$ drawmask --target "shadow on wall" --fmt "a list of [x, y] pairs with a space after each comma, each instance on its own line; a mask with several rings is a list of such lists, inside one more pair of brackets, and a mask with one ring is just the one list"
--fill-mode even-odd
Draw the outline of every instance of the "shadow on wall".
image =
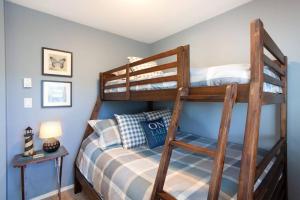
[[300, 162], [299, 158], [300, 146], [300, 108], [299, 104], [300, 100], [300, 62], [290, 62], [288, 68], [288, 127], [288, 134], [287, 138], [288, 146], [288, 166], [289, 168], [288, 173], [288, 177], [290, 181], [289, 186], [289, 199], [299, 199], [300, 193], [299, 187], [297, 182], [300, 178]]
[[114, 114], [131, 114], [138, 113], [146, 111], [147, 107], [147, 102], [140, 102], [122, 101], [107, 101], [102, 104], [102, 105], [99, 116], [98, 118], [102, 119], [113, 118], [114, 116]]

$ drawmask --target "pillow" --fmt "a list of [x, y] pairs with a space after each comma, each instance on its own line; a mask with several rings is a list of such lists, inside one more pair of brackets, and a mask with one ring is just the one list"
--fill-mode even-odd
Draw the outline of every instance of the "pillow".
[[167, 129], [168, 130], [171, 120], [172, 116], [172, 112], [169, 110], [160, 110], [156, 111], [144, 112], [145, 117], [147, 121], [150, 121], [155, 120], [161, 118], [163, 118], [165, 124]]
[[108, 148], [116, 146], [120, 146], [122, 144], [121, 141], [119, 129], [116, 121], [112, 119], [108, 119], [104, 120], [89, 120], [88, 122], [89, 124], [99, 136], [99, 145], [102, 150], [104, 150]]
[[[148, 68], [150, 68], [158, 65], [156, 61], [151, 61], [149, 62], [135, 66], [134, 66], [129, 69], [133, 72]], [[149, 79], [156, 76], [164, 74], [163, 73], [163, 71], [154, 71], [156, 72], [152, 72], [144, 74], [137, 75], [132, 78], [134, 79]], [[132, 63], [143, 59], [144, 58], [136, 57], [128, 57], [129, 63]]]
[[140, 122], [142, 126], [146, 137], [147, 143], [150, 149], [163, 145], [164, 145], [167, 133], [167, 131], [163, 118], [161, 118], [154, 120], [150, 121]]
[[126, 69], [123, 70], [111, 73], [117, 76], [121, 75], [126, 74]]
[[[144, 69], [152, 67], [157, 66], [157, 62], [155, 61], [151, 61], [149, 62], [135, 66], [134, 66], [130, 68], [132, 72], [133, 72]], [[130, 64], [131, 63], [144, 59], [143, 58], [139, 57], [138, 57], [127, 57]]]
[[115, 116], [118, 122], [120, 130], [120, 134], [124, 148], [128, 149], [140, 146], [141, 145], [145, 144], [146, 140], [144, 135], [143, 130], [140, 124], [141, 121], [146, 121], [145, 117], [143, 113], [139, 113], [141, 114], [134, 114], [128, 115], [130, 114], [119, 115], [115, 114]]

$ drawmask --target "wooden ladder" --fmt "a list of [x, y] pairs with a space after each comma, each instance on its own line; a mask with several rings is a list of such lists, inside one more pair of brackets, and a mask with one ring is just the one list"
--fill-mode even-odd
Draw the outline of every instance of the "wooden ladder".
[[[176, 140], [176, 132], [180, 115], [182, 109], [183, 101], [189, 99], [188, 90], [187, 88], [179, 88], [176, 98], [171, 122], [168, 131], [164, 148], [160, 162], [153, 189], [151, 197], [151, 200], [157, 200], [161, 199], [166, 200], [176, 200], [176, 198], [162, 189], [164, 185], [171, 156], [173, 148], [176, 147], [180, 148], [196, 153], [204, 154], [214, 158], [212, 173], [209, 186], [208, 197], [209, 200], [214, 200], [218, 199], [220, 189], [224, 163], [228, 134], [230, 126], [230, 122], [233, 108], [237, 95], [237, 84], [231, 84], [226, 87], [225, 97], [223, 94], [224, 104], [221, 121], [218, 138], [218, 143], [216, 149], [211, 149], [182, 142]], [[198, 100], [208, 100], [209, 96], [204, 96], [198, 95]], [[194, 96], [192, 99], [193, 101], [197, 100]]]

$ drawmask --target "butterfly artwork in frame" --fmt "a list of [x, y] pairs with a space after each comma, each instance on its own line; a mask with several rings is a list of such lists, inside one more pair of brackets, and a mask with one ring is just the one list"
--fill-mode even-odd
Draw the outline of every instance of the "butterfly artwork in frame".
[[42, 74], [45, 75], [55, 76], [72, 77], [72, 52], [65, 51], [61, 50], [42, 47]]

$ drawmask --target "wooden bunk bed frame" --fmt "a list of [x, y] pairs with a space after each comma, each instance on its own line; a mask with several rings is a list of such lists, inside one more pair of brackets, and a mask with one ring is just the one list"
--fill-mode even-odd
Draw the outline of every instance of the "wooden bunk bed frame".
[[[232, 84], [227, 86], [199, 87], [190, 87], [189, 46], [183, 46], [152, 56], [133, 63], [127, 64], [100, 74], [100, 92], [91, 115], [90, 119], [97, 119], [103, 101], [145, 101], [149, 102], [149, 110], [152, 110], [153, 105], [153, 101], [165, 101], [170, 100], [175, 102], [173, 114], [153, 191], [151, 199], [176, 199], [163, 190], [163, 186], [172, 150], [175, 147], [180, 147], [193, 152], [203, 153], [214, 157], [215, 159], [209, 190], [208, 199], [217, 199], [220, 189], [227, 139], [230, 123], [231, 113], [234, 102], [248, 103], [248, 107], [240, 172], [237, 197], [239, 200], [266, 199], [287, 199], [287, 107], [287, 58], [272, 39], [264, 28], [262, 21], [258, 19], [251, 22], [251, 78], [249, 84]], [[217, 149], [213, 151], [202, 147], [190, 146], [175, 140], [175, 134], [182, 105], [183, 100], [209, 102], [224, 102], [224, 106], [220, 128]], [[271, 149], [259, 163], [256, 163], [261, 112], [262, 106], [267, 104], [276, 104], [280, 106], [280, 139]], [[101, 199], [90, 184], [80, 172], [76, 165], [75, 160], [75, 193], [85, 190], [87, 195], [92, 199]], [[134, 82], [130, 81], [130, 77], [160, 70], [172, 69], [170, 68], [177, 68], [177, 75], [165, 77], [148, 79]], [[169, 81], [177, 81], [177, 88], [173, 89], [150, 90], [142, 91], [131, 91], [130, 86], [140, 85], [154, 83], [168, 82]], [[134, 72], [129, 71], [131, 67], [146, 63], [152, 61], [169, 57], [176, 56], [176, 61], [145, 69]], [[263, 92], [263, 83], [268, 83], [282, 87], [283, 92], [279, 94]], [[258, 187], [254, 191], [254, 185], [256, 181], [271, 162], [274, 162], [267, 174]], [[264, 74], [264, 66], [267, 66], [280, 77], [280, 81], [268, 75]], [[116, 80], [122, 78], [126, 78], [126, 82], [121, 84], [105, 86], [106, 81]], [[126, 87], [126, 92], [104, 93], [105, 89], [117, 88], [118, 87]], [[87, 126], [82, 141], [93, 132], [91, 127]], [[121, 70], [126, 70], [126, 73], [122, 75], [114, 75], [114, 73]], [[263, 52], [266, 50], [276, 59], [274, 61]]]

